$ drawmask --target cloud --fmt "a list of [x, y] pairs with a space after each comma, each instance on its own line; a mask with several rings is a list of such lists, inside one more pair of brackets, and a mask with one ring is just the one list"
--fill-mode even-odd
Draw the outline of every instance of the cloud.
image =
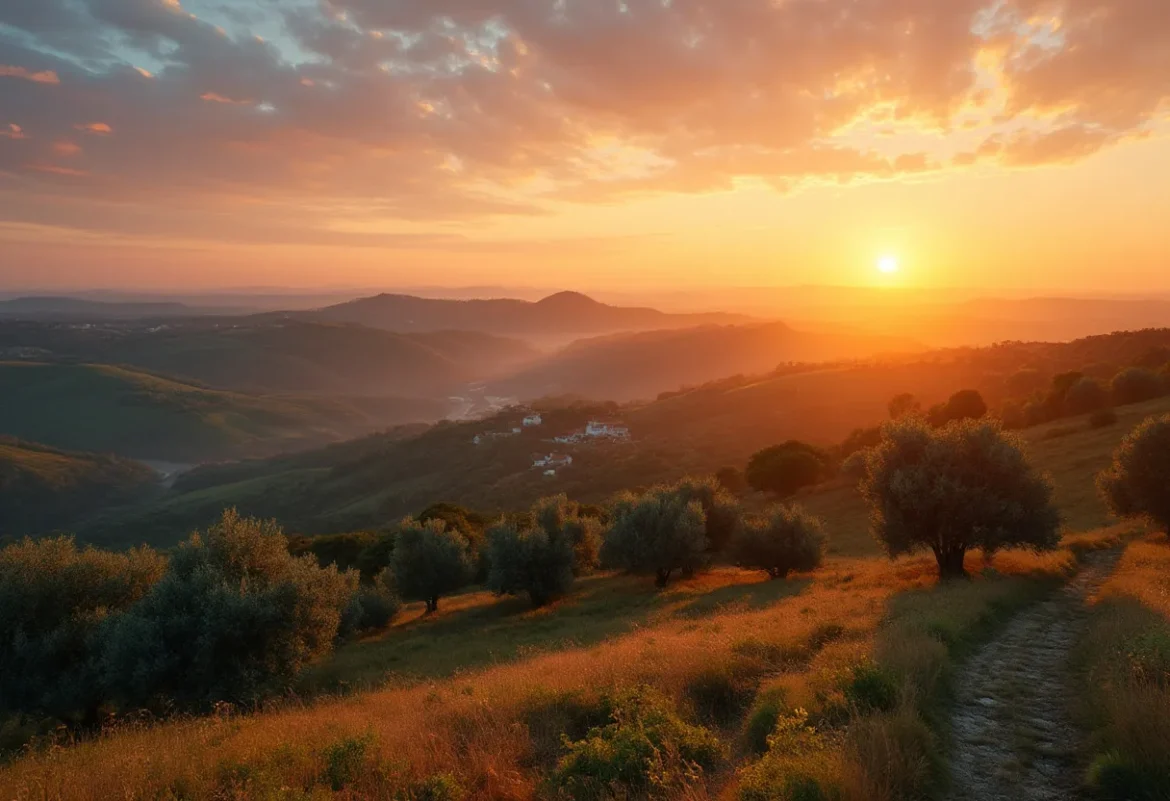
[[[631, 195], [712, 191], [748, 176], [787, 190], [815, 181], [881, 180], [979, 162], [1013, 166], [1071, 162], [1144, 133], [1167, 112], [1170, 83], [1170, 19], [1163, 0], [629, 0], [288, 0], [279, 4], [264, 0], [14, 0], [0, 5], [0, 65], [3, 96], [0, 144], [0, 178], [35, 202], [28, 224], [60, 224], [64, 208], [102, 207], [92, 218], [113, 230], [188, 229], [213, 238], [225, 204], [247, 208], [229, 237], [258, 239], [352, 236], [330, 227], [340, 217], [371, 227], [398, 221], [461, 221], [542, 212], [552, 201], [603, 202]], [[78, 131], [92, 135], [76, 153], [54, 146]], [[167, 220], [137, 211], [172, 206]], [[880, 132], [859, 136], [867, 120]]]
[[36, 72], [31, 71], [23, 67], [0, 65], [0, 77], [12, 77], [24, 79], [35, 83], [50, 84], [55, 85], [61, 82], [56, 72], [49, 70], [44, 70]]

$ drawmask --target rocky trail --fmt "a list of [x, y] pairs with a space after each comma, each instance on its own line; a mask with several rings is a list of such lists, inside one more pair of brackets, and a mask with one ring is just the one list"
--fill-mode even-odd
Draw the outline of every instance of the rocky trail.
[[1081, 572], [1064, 588], [1014, 617], [996, 638], [981, 648], [963, 667], [956, 684], [956, 704], [952, 719], [952, 790], [947, 801], [1068, 801], [1077, 797], [1084, 766], [1079, 763], [1081, 737], [1070, 717], [1069, 702], [1074, 683], [1068, 658], [1085, 622], [1087, 600], [1109, 576], [1120, 554], [1114, 551], [1091, 554]]

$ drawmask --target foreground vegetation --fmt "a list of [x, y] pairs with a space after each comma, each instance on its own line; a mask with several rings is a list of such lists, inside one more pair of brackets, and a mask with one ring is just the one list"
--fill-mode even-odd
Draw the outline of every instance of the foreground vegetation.
[[1086, 727], [1093, 730], [1093, 761], [1088, 780], [1103, 801], [1153, 801], [1170, 797], [1170, 546], [1165, 535], [1129, 544], [1112, 578], [1103, 587], [1091, 614], [1089, 632], [1078, 650], [1078, 662], [1083, 670], [1082, 713]]
[[[1076, 556], [1066, 549], [1041, 557], [1006, 551], [986, 573], [977, 554], [969, 557], [973, 581], [936, 585], [934, 560], [831, 560], [816, 576], [773, 583], [764, 574], [725, 569], [677, 585], [661, 595], [644, 582], [632, 587], [619, 577], [600, 577], [588, 598], [571, 597], [544, 611], [528, 612], [513, 604], [499, 610], [498, 624], [485, 626], [474, 605], [451, 608], [442, 617], [401, 622], [402, 635], [425, 639], [447, 626], [447, 641], [507, 647], [508, 628], [537, 627], [543, 646], [512, 663], [483, 667], [435, 681], [378, 690], [357, 697], [258, 714], [230, 715], [157, 725], [129, 723], [63, 750], [36, 751], [0, 771], [3, 794], [86, 799], [110, 798], [328, 797], [338, 791], [369, 798], [526, 798], [563, 791], [578, 797], [600, 797], [607, 780], [623, 780], [622, 755], [650, 754], [657, 772], [643, 779], [672, 797], [739, 793], [742, 798], [797, 798], [800, 787], [820, 787], [826, 797], [868, 799], [897, 798], [938, 787], [941, 745], [931, 727], [933, 705], [942, 699], [953, 660], [1011, 610], [1071, 572]], [[595, 617], [628, 616], [624, 606], [641, 598], [641, 623], [591, 645], [574, 645], [583, 605], [593, 604]]]

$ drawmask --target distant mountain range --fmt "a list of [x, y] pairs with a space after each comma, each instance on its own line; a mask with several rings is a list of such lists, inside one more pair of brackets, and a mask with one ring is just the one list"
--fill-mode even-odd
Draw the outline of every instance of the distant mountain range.
[[256, 393], [301, 393], [336, 396], [444, 397], [471, 382], [500, 377], [537, 358], [537, 352], [522, 342], [474, 332], [447, 332], [403, 334], [351, 325], [326, 324], [282, 317], [184, 319], [158, 325], [101, 323], [82, 325], [50, 322], [0, 321], [0, 358], [65, 359], [130, 366], [199, 382], [220, 389]]
[[473, 331], [511, 336], [550, 338], [571, 338], [626, 331], [641, 331], [685, 328], [715, 324], [724, 325], [748, 322], [752, 319], [741, 315], [717, 313], [691, 314], [669, 314], [654, 309], [609, 306], [577, 292], [561, 292], [535, 302], [511, 299], [475, 300], [445, 300], [386, 294], [335, 305], [306, 315], [311, 319], [341, 323], [350, 323], [399, 332], [428, 332], [448, 330]]

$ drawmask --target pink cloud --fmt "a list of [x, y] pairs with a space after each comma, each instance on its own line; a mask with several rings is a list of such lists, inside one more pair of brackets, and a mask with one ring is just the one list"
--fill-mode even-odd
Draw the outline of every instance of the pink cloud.
[[14, 77], [24, 79], [36, 83], [56, 85], [61, 82], [57, 73], [51, 70], [35, 71], [31, 71], [23, 67], [0, 65], [0, 77]]

